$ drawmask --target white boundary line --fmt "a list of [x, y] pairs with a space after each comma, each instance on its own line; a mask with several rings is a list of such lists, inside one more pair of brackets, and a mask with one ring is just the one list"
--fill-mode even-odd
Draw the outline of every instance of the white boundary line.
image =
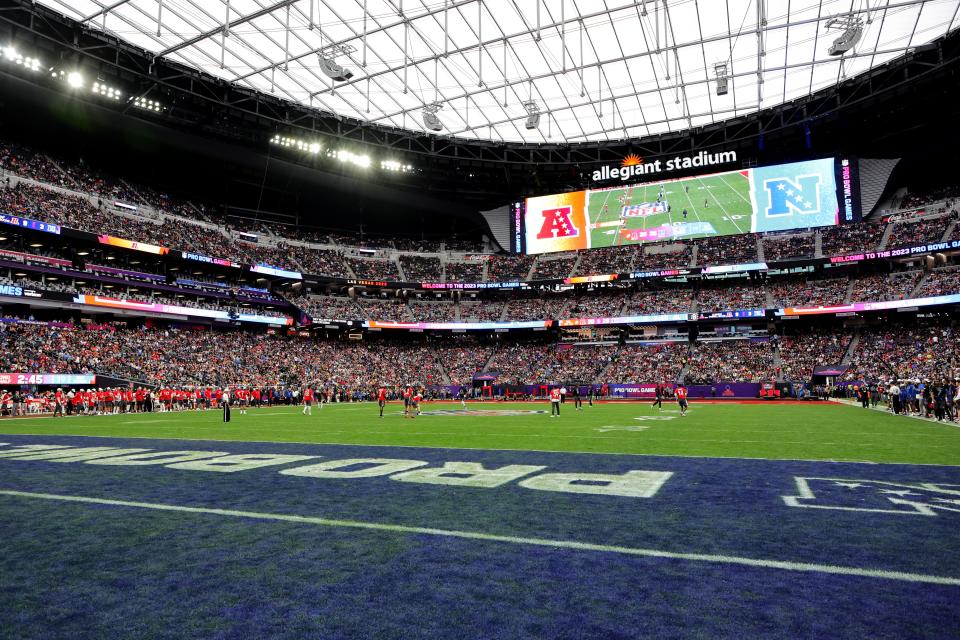
[[475, 532], [306, 516], [155, 503], [127, 501], [79, 496], [26, 492], [0, 489], [0, 495], [4, 496], [44, 500], [125, 507], [185, 513], [201, 514], [315, 525], [330, 527], [358, 529], [505, 543], [582, 551], [590, 551], [644, 557], [722, 564], [731, 564], [770, 569], [884, 579], [905, 582], [960, 586], [960, 578], [885, 570], [713, 554], [686, 553], [646, 548], [638, 548], [542, 538], [521, 537]]
[[[911, 414], [895, 414], [888, 410], [888, 406], [868, 406], [867, 409], [875, 411], [899, 418], [910, 418], [933, 424], [949, 427], [960, 427], [960, 423], [946, 420], [942, 421], [932, 418], [928, 418], [924, 416]], [[828, 401], [844, 406], [848, 406], [859, 409], [863, 408], [860, 403], [853, 399], [831, 398]]]

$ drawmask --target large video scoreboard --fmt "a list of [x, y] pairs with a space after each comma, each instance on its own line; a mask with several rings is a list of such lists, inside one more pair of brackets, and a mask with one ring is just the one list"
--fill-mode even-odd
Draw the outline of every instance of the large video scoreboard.
[[513, 251], [531, 254], [751, 233], [794, 230], [856, 222], [861, 218], [856, 162], [844, 159], [824, 158], [786, 164], [749, 168], [680, 178], [610, 186], [580, 191], [529, 198], [512, 206]]

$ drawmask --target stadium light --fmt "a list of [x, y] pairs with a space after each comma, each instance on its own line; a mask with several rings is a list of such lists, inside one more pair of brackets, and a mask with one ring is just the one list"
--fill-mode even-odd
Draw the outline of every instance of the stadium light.
[[318, 54], [320, 70], [328, 77], [339, 82], [347, 81], [353, 77], [353, 72], [336, 63], [335, 58], [340, 55], [349, 55], [357, 50], [354, 46], [347, 44], [341, 45], [331, 45], [320, 50]]
[[97, 81], [91, 86], [92, 93], [100, 95], [110, 99], [120, 100], [122, 96], [122, 92], [112, 87]]
[[439, 131], [443, 130], [443, 125], [437, 114], [440, 109], [442, 109], [442, 104], [438, 102], [434, 102], [423, 107], [422, 115], [424, 124], [427, 129], [433, 131]]
[[328, 152], [328, 156], [336, 158], [342, 162], [351, 164], [363, 168], [368, 168], [371, 164], [371, 158], [367, 155], [363, 155], [355, 154], [347, 150], [342, 149], [335, 152]]
[[533, 100], [522, 103], [527, 113], [527, 118], [525, 124], [525, 128], [529, 130], [537, 129], [539, 125], [540, 115], [540, 109], [537, 103]]
[[69, 86], [73, 88], [81, 88], [84, 84], [84, 79], [81, 73], [75, 71], [67, 74], [66, 77], [66, 81]]
[[312, 142], [276, 134], [270, 140], [271, 144], [295, 149], [315, 155], [319, 153], [322, 148], [321, 143], [314, 141]]
[[393, 160], [383, 160], [380, 164], [382, 170], [397, 172], [411, 172], [415, 169], [412, 165], [406, 164]]
[[32, 57], [22, 55], [14, 46], [8, 46], [3, 49], [3, 58], [9, 62], [23, 67], [31, 71], [38, 71], [41, 66], [39, 59]]
[[715, 65], [716, 85], [716, 96], [728, 95], [728, 71], [726, 62], [722, 62]]
[[828, 50], [828, 54], [832, 56], [840, 56], [854, 48], [859, 41], [863, 33], [863, 18], [851, 14], [845, 15], [830, 19], [825, 25], [826, 29], [842, 30], [841, 35], [834, 40]]
[[165, 107], [159, 102], [139, 96], [132, 99], [132, 102], [135, 107], [150, 111], [159, 112], [163, 111]]

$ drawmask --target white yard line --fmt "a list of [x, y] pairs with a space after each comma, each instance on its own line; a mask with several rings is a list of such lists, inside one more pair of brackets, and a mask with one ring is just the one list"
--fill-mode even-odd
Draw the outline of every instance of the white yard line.
[[[745, 233], [740, 227], [727, 210], [713, 194], [708, 188], [704, 187], [708, 194], [710, 198], [714, 199], [715, 203], [719, 206], [726, 216], [734, 225], [737, 229], [740, 234]], [[700, 177], [698, 180], [702, 186], [703, 181]]]
[[693, 202], [692, 198], [690, 197], [688, 192], [685, 190], [684, 194], [688, 201], [692, 210], [693, 210], [693, 215], [696, 217], [698, 222], [702, 223], [702, 220], [699, 215], [696, 207]]
[[716, 564], [731, 564], [766, 569], [860, 577], [915, 583], [960, 586], [960, 578], [871, 568], [865, 568], [715, 554], [687, 553], [648, 548], [640, 548], [553, 539], [513, 536], [467, 531], [296, 515], [203, 507], [194, 507], [162, 503], [140, 502], [68, 495], [25, 492], [13, 490], [0, 490], [0, 495], [19, 498], [145, 509], [152, 510], [315, 525], [336, 528], [359, 529], [403, 534], [422, 535], [591, 552], [618, 554], [628, 556], [656, 558]]
[[751, 209], [751, 214], [753, 206], [749, 199], [745, 197], [737, 191], [735, 187], [729, 184], [725, 178], [721, 173], [718, 177], [723, 181], [725, 185], [732, 189], [736, 195], [737, 195], [742, 199], [749, 205]]

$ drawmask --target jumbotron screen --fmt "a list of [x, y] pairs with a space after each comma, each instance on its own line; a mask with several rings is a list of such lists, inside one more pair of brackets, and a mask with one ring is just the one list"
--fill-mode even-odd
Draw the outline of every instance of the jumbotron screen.
[[752, 168], [633, 184], [621, 184], [588, 190], [530, 198], [514, 206], [514, 221], [522, 226], [515, 230], [515, 238], [524, 240], [514, 251], [531, 254], [730, 235], [822, 227], [860, 220], [855, 165], [853, 161], [825, 158], [793, 163]]

